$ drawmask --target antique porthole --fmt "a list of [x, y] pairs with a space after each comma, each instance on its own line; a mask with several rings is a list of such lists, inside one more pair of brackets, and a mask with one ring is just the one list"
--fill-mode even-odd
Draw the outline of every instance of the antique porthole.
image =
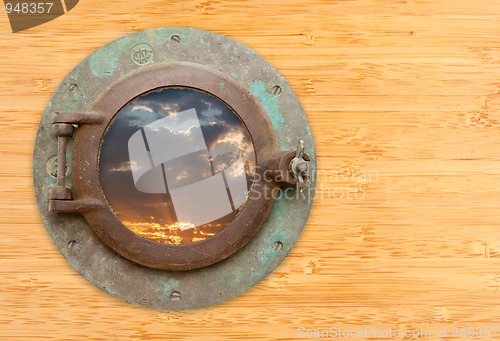
[[35, 193], [44, 222], [57, 247], [72, 266], [97, 287], [118, 298], [151, 308], [172, 310], [189, 309], [216, 304], [246, 291], [274, 270], [295, 244], [309, 214], [314, 194], [316, 165], [313, 139], [304, 111], [289, 85], [275, 69], [250, 49], [226, 37], [214, 33], [188, 28], [167, 28], [147, 31], [127, 36], [102, 47], [79, 64], [63, 81], [48, 105], [41, 122], [35, 147], [34, 162]]

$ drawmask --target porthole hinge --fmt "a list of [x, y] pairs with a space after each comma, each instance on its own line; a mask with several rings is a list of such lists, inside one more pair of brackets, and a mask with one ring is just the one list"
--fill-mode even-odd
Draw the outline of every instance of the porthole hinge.
[[[97, 113], [93, 112], [86, 113], [82, 112], [55, 112], [53, 119], [53, 125], [62, 124], [78, 125], [85, 124], [94, 124], [103, 122], [105, 118], [102, 114]], [[58, 136], [56, 132], [53, 132]]]
[[57, 200], [51, 199], [49, 206], [49, 211], [61, 213], [81, 213], [93, 210], [102, 206], [102, 203], [99, 201], [90, 199], [70, 200]]
[[52, 128], [53, 134], [58, 138], [57, 151], [57, 172], [56, 185], [49, 189], [49, 210], [57, 212], [80, 212], [95, 207], [98, 203], [86, 200], [72, 200], [72, 194], [71, 189], [66, 186], [66, 178], [67, 160], [66, 155], [68, 142], [73, 136], [76, 125], [99, 123], [104, 119], [102, 115], [95, 113], [63, 112], [56, 112], [53, 117]]

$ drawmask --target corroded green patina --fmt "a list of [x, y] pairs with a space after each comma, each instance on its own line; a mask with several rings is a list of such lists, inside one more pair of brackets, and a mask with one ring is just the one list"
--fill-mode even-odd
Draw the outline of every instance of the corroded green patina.
[[[310, 188], [303, 194], [288, 191], [288, 197], [278, 196], [270, 215], [258, 234], [243, 248], [232, 256], [211, 266], [197, 270], [180, 272], [154, 270], [139, 265], [119, 256], [105, 245], [92, 231], [83, 217], [78, 215], [61, 215], [48, 211], [48, 191], [55, 183], [56, 178], [47, 171], [47, 164], [57, 153], [57, 140], [51, 131], [52, 114], [56, 111], [74, 111], [87, 112], [92, 105], [104, 90], [119, 79], [133, 73], [136, 69], [154, 64], [182, 61], [202, 64], [224, 73], [246, 87], [258, 100], [266, 112], [276, 132], [281, 150], [295, 150], [298, 139], [304, 140], [307, 152], [312, 159], [310, 167], [312, 175], [316, 172], [314, 142], [306, 116], [298, 100], [284, 78], [268, 63], [249, 48], [222, 35], [195, 29], [174, 27], [146, 31], [127, 36], [102, 47], [79, 64], [62, 82], [48, 105], [41, 122], [34, 153], [34, 180], [36, 196], [44, 222], [51, 236], [63, 255], [74, 268], [97, 287], [114, 296], [133, 303], [157, 309], [174, 310], [189, 309], [209, 306], [227, 300], [248, 290], [270, 273], [280, 264], [296, 242], [307, 220], [312, 204], [315, 182], [314, 176]], [[71, 186], [71, 161], [69, 161], [67, 186]], [[272, 248], [277, 240], [284, 246], [280, 249]], [[71, 144], [67, 156], [71, 159]], [[225, 84], [220, 82], [219, 87], [224, 88]], [[281, 91], [273, 91], [277, 85]]]
[[260, 81], [256, 81], [249, 84], [250, 90], [253, 95], [258, 99], [268, 114], [271, 121], [275, 130], [280, 130], [284, 122], [284, 118], [280, 111], [280, 107], [279, 96], [274, 95], [269, 92], [266, 88], [265, 84]]

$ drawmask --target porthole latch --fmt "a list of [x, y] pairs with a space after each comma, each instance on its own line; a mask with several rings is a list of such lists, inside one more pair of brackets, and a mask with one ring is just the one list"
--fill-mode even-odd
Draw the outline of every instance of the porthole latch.
[[270, 162], [269, 169], [273, 169], [274, 181], [280, 185], [291, 187], [295, 186], [298, 191], [303, 192], [311, 183], [310, 165], [311, 159], [309, 155], [305, 153], [305, 143], [301, 138], [298, 142], [296, 150], [283, 151]]
[[303, 140], [299, 140], [295, 156], [289, 163], [289, 170], [295, 179], [296, 185], [297, 190], [302, 193], [306, 187], [310, 186], [310, 182], [311, 177], [309, 171], [309, 163], [310, 159], [305, 153], [305, 144]]

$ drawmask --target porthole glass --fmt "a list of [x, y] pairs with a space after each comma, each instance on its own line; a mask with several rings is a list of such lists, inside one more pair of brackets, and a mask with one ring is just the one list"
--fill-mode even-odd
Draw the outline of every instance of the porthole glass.
[[116, 215], [125, 226], [141, 236], [161, 243], [176, 244], [188, 244], [209, 238], [221, 231], [234, 219], [247, 200], [252, 182], [251, 172], [255, 165], [255, 153], [249, 133], [242, 121], [228, 105], [213, 95], [195, 89], [183, 87], [167, 87], [148, 92], [132, 100], [119, 111], [108, 127], [102, 142], [99, 163], [101, 185], [106, 198]]

